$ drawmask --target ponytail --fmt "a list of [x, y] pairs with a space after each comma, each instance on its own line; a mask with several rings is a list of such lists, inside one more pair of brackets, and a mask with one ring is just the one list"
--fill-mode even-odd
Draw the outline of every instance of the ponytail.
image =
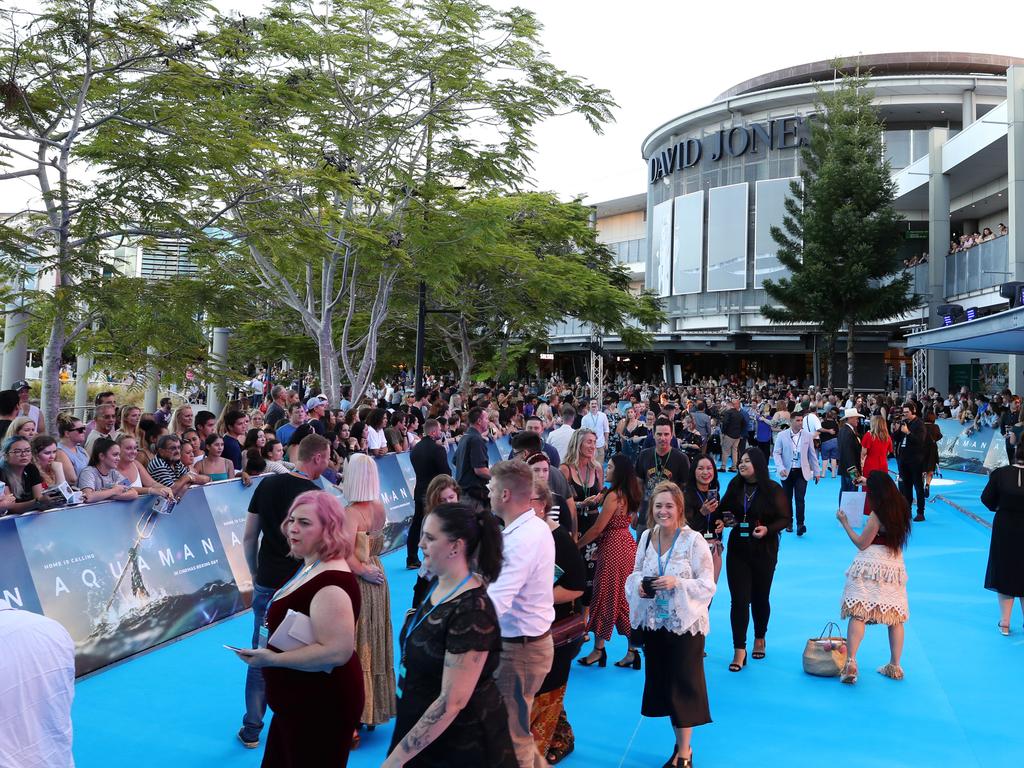
[[436, 516], [440, 524], [441, 531], [452, 540], [463, 540], [466, 545], [466, 558], [471, 570], [475, 570], [488, 582], [493, 582], [499, 575], [502, 563], [502, 535], [495, 518], [490, 512], [479, 510], [467, 503], [458, 502], [438, 505], [429, 513]]

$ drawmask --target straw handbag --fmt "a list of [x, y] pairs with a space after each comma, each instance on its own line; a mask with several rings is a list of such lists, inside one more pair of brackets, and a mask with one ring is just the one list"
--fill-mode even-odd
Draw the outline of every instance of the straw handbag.
[[847, 639], [841, 635], [839, 626], [834, 622], [829, 622], [825, 627], [820, 635], [807, 640], [803, 654], [803, 668], [806, 673], [817, 676], [832, 677], [839, 676], [847, 661]]

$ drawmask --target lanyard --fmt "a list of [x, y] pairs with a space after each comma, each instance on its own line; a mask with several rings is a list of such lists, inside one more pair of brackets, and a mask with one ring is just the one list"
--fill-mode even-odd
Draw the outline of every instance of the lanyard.
[[659, 528], [657, 555], [658, 553], [658, 566], [659, 576], [663, 576], [665, 572], [665, 567], [670, 559], [677, 540], [681, 530], [677, 528], [671, 544], [665, 557], [665, 563], [663, 564], [662, 560], [661, 541], [660, 530]]
[[[700, 501], [702, 507], [711, 497], [711, 490], [709, 487], [708, 495], [707, 499], [700, 491], [701, 490], [695, 488], [694, 490]], [[713, 513], [709, 513], [706, 515], [707, 525], [707, 530], [710, 531], [711, 525], [711, 518]]]
[[464, 579], [442, 598], [436, 603], [421, 617], [420, 615], [423, 605], [427, 604], [436, 587], [439, 582], [435, 582], [431, 587], [415, 614], [402, 644], [402, 649], [401, 658], [405, 659], [405, 647], [411, 635], [429, 616], [438, 606], [442, 604], [450, 598], [472, 578], [473, 575], [471, 571]]
[[799, 451], [802, 440], [803, 430], [800, 430], [795, 438], [795, 440], [791, 430], [791, 440], [795, 453], [799, 454]]
[[319, 559], [311, 565], [299, 570], [279, 589], [275, 592], [271, 599], [271, 602], [275, 601], [292, 583], [298, 579], [303, 577], [313, 570], [321, 562]]
[[743, 494], [744, 522], [747, 523], [747, 516], [750, 503], [753, 500], [757, 493], [758, 488], [755, 488], [748, 498], [745, 492]]

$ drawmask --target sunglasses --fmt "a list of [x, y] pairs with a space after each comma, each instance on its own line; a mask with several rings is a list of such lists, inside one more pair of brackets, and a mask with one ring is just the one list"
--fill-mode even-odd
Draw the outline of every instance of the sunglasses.
[[66, 431], [73, 432], [85, 432], [87, 428], [87, 427], [83, 426], [82, 427], [74, 428]]

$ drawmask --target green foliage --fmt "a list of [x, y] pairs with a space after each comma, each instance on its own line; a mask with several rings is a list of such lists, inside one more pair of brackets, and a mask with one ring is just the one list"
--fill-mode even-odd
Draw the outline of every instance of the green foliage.
[[[845, 76], [834, 90], [819, 92], [818, 116], [811, 123], [810, 145], [802, 153], [801, 184], [793, 183], [782, 230], [774, 226], [770, 234], [779, 246], [778, 258], [791, 274], [776, 281], [765, 281], [765, 289], [772, 302], [761, 308], [764, 315], [773, 322], [817, 325], [832, 348], [835, 336], [845, 325], [852, 341], [854, 327], [892, 319], [919, 306], [920, 297], [912, 293], [912, 275], [904, 271], [898, 250], [902, 239], [901, 219], [893, 205], [895, 189], [888, 163], [882, 158], [881, 126], [867, 78]], [[848, 344], [848, 386], [853, 387], [853, 344]], [[829, 358], [829, 376], [831, 385], [831, 354]]]

